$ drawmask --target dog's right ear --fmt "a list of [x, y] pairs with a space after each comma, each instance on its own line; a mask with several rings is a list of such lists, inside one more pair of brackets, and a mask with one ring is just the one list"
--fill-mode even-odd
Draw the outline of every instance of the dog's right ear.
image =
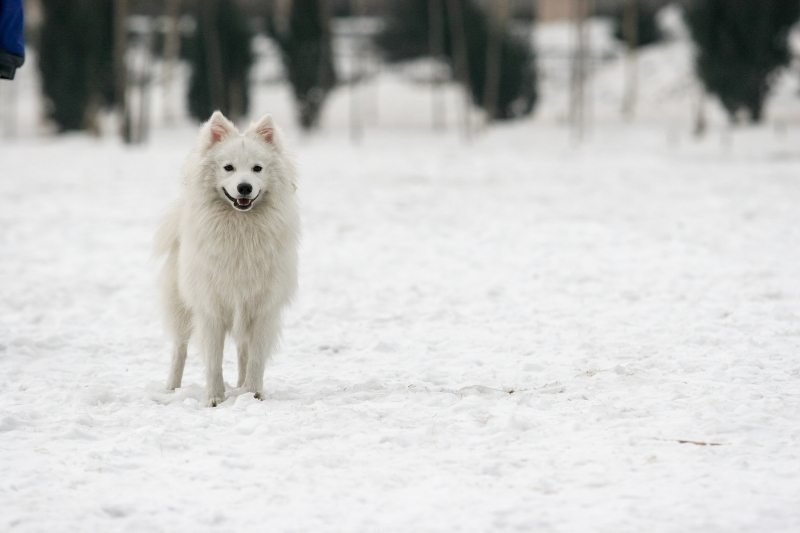
[[237, 131], [233, 123], [226, 118], [220, 111], [215, 111], [201, 129], [200, 146], [206, 150], [210, 148], [214, 145]]

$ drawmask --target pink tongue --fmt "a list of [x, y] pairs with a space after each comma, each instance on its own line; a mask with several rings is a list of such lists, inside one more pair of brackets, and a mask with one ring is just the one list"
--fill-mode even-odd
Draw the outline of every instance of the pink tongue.
[[248, 206], [251, 202], [251, 200], [249, 199], [244, 198], [240, 198], [236, 200], [236, 203], [241, 206]]

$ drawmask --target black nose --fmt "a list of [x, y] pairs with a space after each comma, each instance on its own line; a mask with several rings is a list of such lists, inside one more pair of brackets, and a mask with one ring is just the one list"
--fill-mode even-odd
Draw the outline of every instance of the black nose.
[[253, 188], [251, 187], [253, 186], [248, 183], [240, 183], [237, 187], [237, 191], [242, 195], [247, 195], [251, 194]]

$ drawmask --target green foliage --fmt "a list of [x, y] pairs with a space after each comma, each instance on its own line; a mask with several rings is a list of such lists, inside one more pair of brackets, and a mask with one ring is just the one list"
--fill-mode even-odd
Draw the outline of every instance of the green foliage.
[[718, 97], [734, 121], [741, 110], [746, 110], [751, 121], [758, 122], [762, 119], [763, 106], [772, 84], [776, 70], [789, 64], [788, 32], [800, 15], [800, 4], [795, 0], [697, 0], [686, 6], [686, 19], [697, 47], [696, 71], [708, 91]]
[[311, 129], [317, 126], [322, 108], [329, 93], [336, 83], [336, 79], [328, 17], [325, 11], [326, 0], [292, 0], [287, 24], [282, 25], [274, 19], [269, 20], [268, 31], [281, 50], [283, 63], [298, 107], [299, 122], [304, 129]]
[[102, 107], [114, 105], [113, 58], [113, 3], [105, 0], [42, 0], [43, 18], [39, 44], [39, 66], [48, 115], [55, 123], [60, 131], [79, 130], [93, 127], [93, 112]]
[[[251, 44], [253, 35], [245, 15], [233, 0], [204, 0], [200, 2], [197, 30], [188, 47], [188, 55], [192, 70], [189, 85], [188, 101], [190, 114], [199, 121], [207, 120], [213, 111], [218, 109], [234, 120], [246, 114], [249, 106], [249, 73], [254, 59]], [[214, 61], [217, 61], [218, 72], [215, 73]]]
[[[660, 6], [646, 3], [639, 1], [636, 5], [636, 21], [637, 25], [636, 34], [636, 39], [634, 43], [634, 48], [644, 47], [658, 42], [663, 40], [664, 36], [657, 22], [657, 14]], [[627, 45], [628, 41], [625, 31], [625, 27], [626, 21], [625, 16], [626, 6], [615, 8], [612, 15], [613, 29], [613, 37]]]
[[[493, 118], [502, 120], [515, 118], [531, 113], [538, 97], [534, 53], [529, 42], [507, 30], [501, 35], [498, 94]], [[388, 61], [396, 62], [431, 56], [430, 32], [431, 26], [430, 8], [427, 0], [394, 0], [383, 31], [376, 38], [376, 44]], [[489, 17], [473, 0], [458, 0], [465, 30], [468, 61], [468, 87], [474, 103], [484, 107], [487, 67], [487, 49], [489, 45]], [[456, 57], [451, 30], [453, 25], [450, 1], [441, 1], [434, 5], [440, 9], [441, 27], [439, 31], [443, 41], [443, 54], [455, 76]]]

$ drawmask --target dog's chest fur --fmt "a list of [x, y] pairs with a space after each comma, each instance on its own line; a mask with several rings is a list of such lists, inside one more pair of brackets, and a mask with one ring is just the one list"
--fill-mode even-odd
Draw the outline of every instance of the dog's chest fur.
[[238, 213], [225, 206], [223, 210], [204, 210], [202, 218], [193, 210], [188, 211], [183, 221], [185, 225], [184, 239], [181, 243], [180, 264], [186, 283], [181, 289], [184, 297], [190, 304], [198, 298], [206, 298], [212, 301], [197, 302], [202, 308], [215, 307], [223, 314], [236, 313], [241, 307], [282, 305], [290, 297], [296, 282], [293, 265], [296, 260], [294, 229], [279, 216], [267, 212], [251, 213]]

